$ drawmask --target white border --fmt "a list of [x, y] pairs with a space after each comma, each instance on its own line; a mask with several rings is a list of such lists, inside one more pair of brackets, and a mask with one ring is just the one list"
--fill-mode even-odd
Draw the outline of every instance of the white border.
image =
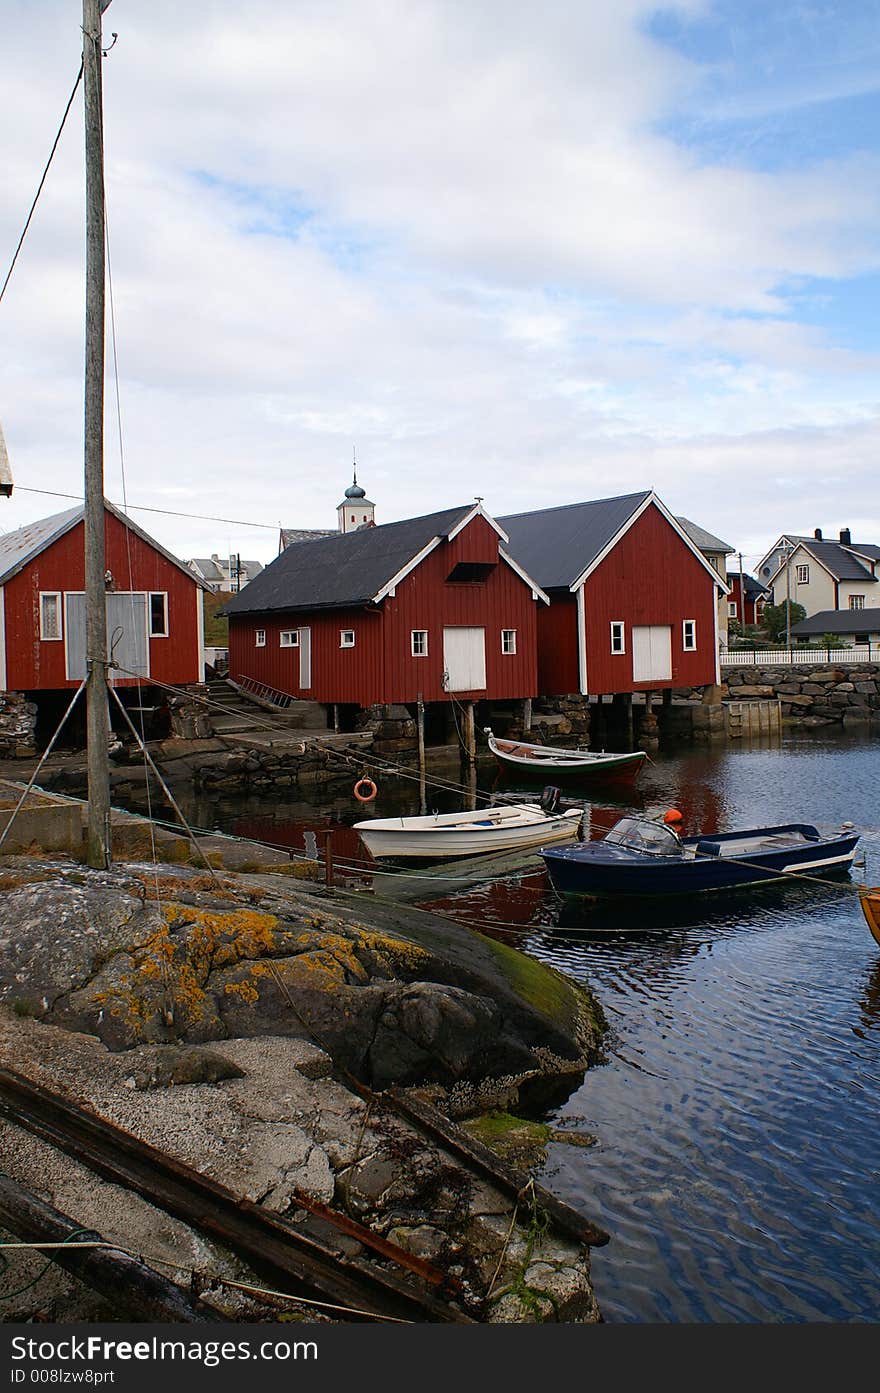
[[5, 587], [0, 585], [0, 691], [7, 691], [7, 673], [5, 621]]

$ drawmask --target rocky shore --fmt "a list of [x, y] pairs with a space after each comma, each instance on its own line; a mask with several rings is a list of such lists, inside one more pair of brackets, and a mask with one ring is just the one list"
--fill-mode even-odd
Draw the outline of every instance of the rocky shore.
[[[130, 864], [95, 873], [70, 860], [13, 856], [0, 863], [4, 909], [0, 948], [0, 1064], [59, 1092], [212, 1177], [244, 1197], [281, 1213], [297, 1214], [297, 1193], [334, 1206], [411, 1252], [428, 1257], [456, 1276], [464, 1309], [478, 1321], [598, 1320], [587, 1248], [548, 1226], [533, 1203], [511, 1210], [504, 1195], [383, 1105], [383, 1090], [400, 1084], [444, 1115], [490, 1139], [495, 1131], [523, 1132], [517, 1116], [566, 1099], [601, 1055], [605, 1021], [591, 994], [559, 974], [499, 943], [419, 910], [373, 905], [354, 892], [331, 892], [277, 873], [208, 875], [192, 867]], [[233, 1254], [5, 1121], [0, 1140], [6, 1173], [59, 1209], [137, 1253], [152, 1254], [183, 1284], [196, 1281], [228, 1320], [278, 1318], [228, 1282], [259, 1283]], [[4, 1309], [6, 1319], [92, 1320], [108, 1318], [105, 1302], [55, 1269]], [[21, 1286], [42, 1263], [27, 1257], [0, 1279]]]
[[803, 665], [729, 668], [725, 670], [726, 695], [732, 700], [763, 699], [772, 698], [781, 700], [783, 718], [788, 725], [807, 727], [834, 725], [852, 726], [880, 720], [880, 669], [876, 664], [826, 665], [825, 666]]

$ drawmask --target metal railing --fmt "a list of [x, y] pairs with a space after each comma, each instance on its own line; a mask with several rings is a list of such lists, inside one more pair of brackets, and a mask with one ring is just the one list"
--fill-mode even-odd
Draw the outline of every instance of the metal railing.
[[252, 678], [240, 674], [235, 679], [231, 679], [234, 685], [245, 693], [278, 709], [285, 709], [290, 707], [295, 698], [290, 694], [282, 692]]
[[742, 666], [803, 666], [810, 665], [821, 666], [832, 664], [880, 663], [880, 643], [869, 643], [845, 647], [773, 649], [758, 650], [744, 649], [723, 649], [720, 655], [721, 667]]

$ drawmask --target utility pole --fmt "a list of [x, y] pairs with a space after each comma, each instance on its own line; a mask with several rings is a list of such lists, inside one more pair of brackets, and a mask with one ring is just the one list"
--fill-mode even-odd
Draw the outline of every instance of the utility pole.
[[88, 865], [99, 870], [110, 865], [109, 719], [107, 689], [107, 644], [105, 582], [105, 535], [103, 439], [105, 328], [105, 245], [102, 90], [101, 74], [102, 52], [101, 15], [110, 0], [83, 0], [83, 70], [85, 125], [86, 217], [86, 306], [84, 455], [87, 717], [88, 819], [86, 852]]
[[792, 552], [789, 547], [788, 541], [786, 539], [785, 548], [786, 574], [786, 647], [790, 652], [791, 646], [791, 581], [790, 560]]
[[743, 568], [743, 561], [742, 552], [738, 553], [739, 567], [739, 612], [740, 632], [742, 636], [745, 625], [745, 598]]

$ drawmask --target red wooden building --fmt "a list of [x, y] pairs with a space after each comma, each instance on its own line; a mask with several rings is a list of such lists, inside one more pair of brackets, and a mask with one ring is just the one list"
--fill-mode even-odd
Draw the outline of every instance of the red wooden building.
[[707, 685], [719, 682], [718, 594], [728, 591], [724, 581], [653, 492], [644, 492], [501, 518], [500, 522], [509, 536], [509, 551], [550, 597], [550, 604], [538, 614], [538, 690], [543, 696], [570, 694], [604, 695]]
[[546, 607], [549, 600], [508, 551], [506, 534], [478, 503], [417, 518], [296, 543], [288, 547], [225, 608], [229, 618], [229, 672], [232, 679], [248, 678], [278, 692], [323, 703], [367, 707], [379, 703], [443, 702], [452, 693], [468, 699], [521, 698], [537, 694], [537, 609]]
[[[740, 574], [735, 572], [728, 577], [730, 592], [728, 604], [728, 617], [750, 626], [760, 625], [764, 604], [770, 602], [770, 590], [748, 574]], [[741, 578], [744, 601], [741, 592]]]
[[[0, 690], [37, 693], [76, 688], [85, 674], [84, 509], [80, 506], [0, 536]], [[202, 586], [190, 570], [109, 503], [105, 503], [105, 529], [108, 645], [120, 670], [112, 673], [113, 684], [123, 687], [152, 680], [175, 685], [204, 681], [204, 658]]]

